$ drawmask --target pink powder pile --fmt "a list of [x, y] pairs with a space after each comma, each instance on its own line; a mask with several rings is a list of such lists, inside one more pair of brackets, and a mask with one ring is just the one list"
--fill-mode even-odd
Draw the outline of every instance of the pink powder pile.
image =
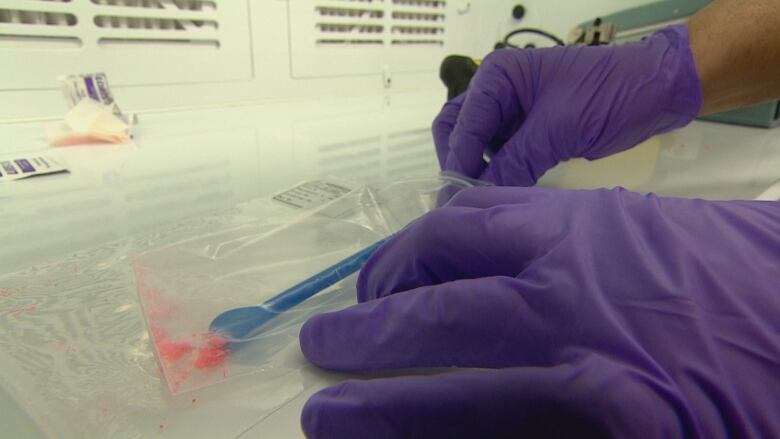
[[198, 369], [215, 367], [222, 365], [226, 360], [226, 352], [225, 345], [227, 344], [227, 340], [213, 333], [205, 334], [206, 340], [206, 346], [199, 348], [197, 357], [193, 363], [193, 366]]
[[147, 283], [148, 269], [134, 266], [139, 291], [145, 303], [144, 310], [149, 321], [151, 336], [156, 347], [172, 392], [177, 393], [183, 382], [192, 376], [194, 369], [206, 371], [221, 367], [223, 377], [228, 377], [228, 370], [225, 364], [228, 359], [228, 340], [211, 332], [201, 333], [192, 333], [187, 336], [171, 336], [166, 328], [176, 327], [182, 315], [177, 304], [168, 300], [154, 287]]
[[166, 341], [158, 344], [158, 350], [161, 357], [172, 362], [178, 361], [179, 359], [193, 351], [195, 349], [192, 343], [184, 341]]
[[170, 382], [172, 393], [177, 393], [182, 383], [189, 378], [191, 368], [204, 370], [222, 366], [223, 372], [223, 377], [227, 377], [227, 369], [224, 365], [228, 359], [226, 346], [227, 340], [213, 333], [193, 334], [187, 339], [171, 339], [166, 331], [157, 324], [151, 323], [151, 330], [154, 342], [161, 358], [167, 365], [167, 377]]
[[153, 337], [159, 353], [162, 358], [172, 363], [177, 362], [183, 358], [189, 356], [192, 352], [197, 351], [195, 358], [191, 361], [191, 365], [196, 368], [201, 369], [215, 367], [223, 365], [227, 359], [227, 351], [225, 347], [227, 343], [226, 339], [210, 332], [199, 335], [192, 335], [191, 340], [181, 339], [169, 339], [167, 332], [158, 326], [152, 325]]

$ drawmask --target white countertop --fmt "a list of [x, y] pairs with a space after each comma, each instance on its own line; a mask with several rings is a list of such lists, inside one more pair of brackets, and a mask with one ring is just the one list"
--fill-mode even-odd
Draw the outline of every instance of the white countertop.
[[[142, 114], [132, 144], [71, 147], [46, 151], [69, 165], [70, 173], [0, 184], [0, 390], [0, 435], [29, 435], [30, 423], [60, 437], [100, 436], [145, 437], [151, 432], [168, 437], [190, 437], [194, 432], [221, 436], [262, 437], [301, 437], [298, 414], [308, 395], [344, 377], [307, 367], [283, 378], [293, 400], [264, 418], [251, 413], [262, 405], [262, 396], [253, 391], [250, 377], [226, 404], [223, 399], [188, 405], [189, 397], [169, 398], [159, 380], [131, 278], [101, 279], [101, 264], [121, 264], [164, 232], [186, 238], [188, 230], [175, 225], [229, 209], [246, 200], [267, 196], [307, 179], [327, 174], [368, 183], [391, 180], [413, 173], [433, 175], [438, 169], [428, 128], [442, 101], [432, 95], [402, 95], [392, 98], [372, 97]], [[687, 128], [651, 140], [631, 151], [597, 162], [573, 161], [548, 172], [540, 185], [573, 188], [615, 186], [665, 195], [719, 199], [753, 199], [780, 180], [780, 131], [695, 121]], [[41, 123], [0, 124], [0, 156], [46, 150]], [[87, 303], [70, 300], [92, 283], [112, 286], [102, 294], [107, 305], [91, 317], [82, 312]], [[101, 346], [99, 341], [80, 351], [94, 333], [127, 330], [127, 346]], [[110, 382], [123, 378], [140, 382], [134, 394], [111, 395]], [[46, 331], [57, 331], [57, 345], [48, 350], [26, 346]], [[120, 314], [127, 328], [106, 328], [99, 312]], [[51, 391], [65, 381], [80, 385], [80, 397]], [[22, 418], [12, 402], [32, 419]], [[94, 263], [88, 267], [78, 266], [78, 261]], [[148, 409], [142, 407], [146, 400], [154, 401]], [[35, 366], [49, 373], [30, 372]]]

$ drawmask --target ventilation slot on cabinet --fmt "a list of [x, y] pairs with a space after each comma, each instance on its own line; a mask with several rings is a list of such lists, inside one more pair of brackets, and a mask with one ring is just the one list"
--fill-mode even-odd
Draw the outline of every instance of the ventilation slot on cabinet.
[[99, 47], [104, 49], [139, 48], [150, 46], [157, 48], [173, 48], [220, 49], [220, 40], [214, 37], [219, 26], [214, 14], [218, 6], [213, 1], [191, 0], [92, 0], [93, 3], [101, 7], [112, 7], [119, 6], [124, 8], [111, 8], [111, 14], [102, 14], [94, 16], [94, 25], [112, 34], [101, 36], [98, 40]]
[[442, 0], [287, 0], [292, 71], [295, 77], [307, 77], [375, 74], [385, 72], [416, 72], [437, 70], [439, 61], [446, 55], [450, 38], [447, 19], [455, 5]]
[[341, 39], [327, 38], [317, 39], [317, 44], [322, 45], [328, 46], [349, 45], [358, 45], [367, 46], [378, 45], [380, 46], [384, 44], [381, 40], [369, 39]]
[[[128, 47], [137, 48], [146, 46], [163, 47], [179, 47], [186, 46], [215, 49], [220, 48], [220, 39], [217, 34], [218, 24], [216, 17], [217, 5], [215, 1], [195, 0], [94, 0], [82, 3], [73, 3], [69, 0], [29, 0], [25, 9], [0, 8], [0, 48], [19, 49], [35, 48], [56, 49], [78, 48], [88, 46], [106, 49]], [[98, 31], [88, 29], [89, 21], [93, 22]]]
[[437, 0], [393, 0], [393, 10], [391, 14], [392, 22], [390, 44], [396, 46], [444, 46], [445, 21], [446, 17], [445, 12], [446, 2]]
[[444, 28], [442, 27], [411, 26], [393, 26], [392, 31], [394, 34], [409, 35], [424, 35], [428, 36], [433, 35], [439, 35], [444, 33]]
[[342, 7], [325, 7], [319, 6], [315, 8], [321, 17], [339, 17], [356, 19], [381, 19], [384, 15], [383, 10]]
[[395, 5], [411, 6], [429, 8], [440, 8], [442, 9], [446, 7], [446, 0], [394, 0], [391, 2]]
[[[78, 24], [78, 18], [74, 14], [60, 11], [41, 9], [42, 10], [0, 8], [0, 48], [14, 48], [18, 49], [33, 48], [62, 49], [73, 49], [82, 47], [81, 39], [67, 34], [67, 29], [74, 27]], [[62, 3], [70, 2], [66, 0]]]
[[99, 47], [106, 49], [145, 49], [152, 45], [156, 49], [174, 48], [179, 49], [183, 48], [188, 49], [205, 49], [209, 50], [220, 49], [219, 41], [215, 40], [168, 39], [132, 38], [124, 37], [122, 38], [99, 38], [98, 43]]
[[77, 49], [81, 47], [82, 43], [80, 39], [75, 37], [53, 36], [38, 36], [16, 35], [9, 35], [0, 33], [0, 49], [10, 49], [23, 50], [28, 48], [37, 49], [44, 47], [50, 49]]
[[[110, 77], [112, 86], [156, 85], [245, 80], [252, 78], [252, 58], [248, 17], [250, 0], [0, 0], [0, 60], [14, 60], [14, 68], [0, 68], [0, 90], [39, 89], [56, 89], [58, 75], [95, 71], [104, 72]], [[353, 4], [362, 9], [371, 4]]]
[[13, 24], [35, 25], [42, 26], [74, 26], [77, 22], [76, 16], [69, 13], [52, 12], [28, 10], [8, 9], [0, 8], [0, 23]]
[[433, 45], [444, 46], [444, 40], [440, 37], [444, 32], [444, 27], [410, 26], [393, 26], [392, 30], [393, 38], [391, 42], [392, 45]]
[[445, 15], [441, 13], [414, 12], [404, 11], [396, 11], [392, 13], [392, 18], [395, 20], [401, 20], [421, 22], [433, 22], [444, 21]]
[[170, 19], [163, 18], [158, 19], [147, 17], [130, 17], [99, 15], [94, 18], [95, 25], [101, 28], [120, 29], [139, 29], [170, 31], [183, 31], [203, 29], [217, 29], [217, 22], [213, 20], [192, 20]]
[[[317, 6], [315, 10], [318, 16], [322, 21], [316, 23], [318, 36], [316, 43], [320, 45], [337, 46], [341, 45], [350, 46], [381, 46], [385, 43], [383, 39], [384, 27], [381, 22], [385, 14], [382, 10], [357, 7], [339, 7]], [[361, 3], [373, 4], [373, 1], [362, 1], [342, 0], [342, 2]]]
[[193, 11], [216, 10], [216, 2], [212, 0], [90, 0], [94, 4], [104, 6], [113, 6], [128, 7], [148, 9], [167, 9], [172, 8], [180, 10], [191, 10]]
[[323, 36], [317, 40], [317, 44], [332, 45], [383, 45], [382, 36], [384, 28], [380, 25], [372, 25], [348, 23], [318, 23], [317, 27], [319, 31]]

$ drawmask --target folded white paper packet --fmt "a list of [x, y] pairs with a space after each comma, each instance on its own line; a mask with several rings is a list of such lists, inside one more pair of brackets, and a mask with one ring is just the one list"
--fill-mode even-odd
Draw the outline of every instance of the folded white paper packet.
[[89, 98], [82, 98], [66, 115], [63, 122], [52, 123], [47, 126], [47, 138], [50, 146], [65, 146], [89, 143], [124, 143], [129, 141], [129, 126], [112, 112], [112, 108], [108, 106]]

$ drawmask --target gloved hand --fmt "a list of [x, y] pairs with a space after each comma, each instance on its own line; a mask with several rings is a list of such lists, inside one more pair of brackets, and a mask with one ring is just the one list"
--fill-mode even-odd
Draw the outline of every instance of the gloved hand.
[[673, 438], [780, 437], [780, 203], [741, 201], [718, 202], [645, 196], [620, 189], [588, 191], [491, 187], [462, 191], [448, 204], [411, 224], [369, 259], [358, 280], [358, 305], [310, 319], [301, 330], [300, 341], [304, 356], [323, 368], [341, 371], [373, 371], [383, 369], [452, 367], [489, 368], [421, 376], [347, 381], [314, 394], [301, 414], [303, 429], [310, 438], [568, 437]]
[[[643, 41], [616, 46], [571, 46], [541, 49], [506, 49], [494, 51], [485, 59], [472, 79], [467, 92], [447, 103], [433, 124], [434, 139], [441, 168], [502, 185], [532, 186], [546, 171], [562, 161], [577, 157], [596, 159], [628, 149], [656, 134], [686, 125], [698, 114], [702, 104], [701, 87], [688, 41], [687, 26], [677, 25], [660, 31]], [[489, 167], [483, 158], [485, 152], [492, 155]]]

